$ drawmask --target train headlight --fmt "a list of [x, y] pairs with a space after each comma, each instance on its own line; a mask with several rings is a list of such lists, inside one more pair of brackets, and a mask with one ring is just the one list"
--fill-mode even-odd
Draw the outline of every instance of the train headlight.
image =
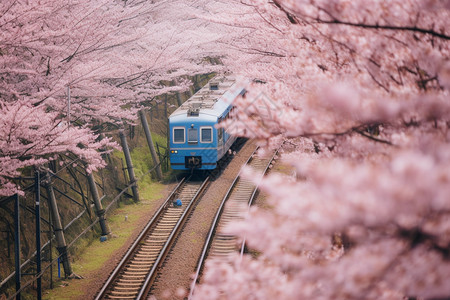
[[171, 150], [172, 155], [173, 154], [177, 154], [179, 152], [176, 150]]

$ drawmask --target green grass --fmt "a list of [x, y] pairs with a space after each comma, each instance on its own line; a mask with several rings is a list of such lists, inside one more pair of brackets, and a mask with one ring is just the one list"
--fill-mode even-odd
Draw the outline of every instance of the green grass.
[[[115, 210], [112, 214], [107, 216], [107, 221], [112, 233], [112, 238], [108, 238], [106, 242], [100, 242], [99, 239], [94, 240], [91, 244], [84, 248], [82, 252], [78, 254], [72, 264], [73, 272], [81, 276], [85, 279], [78, 280], [74, 279], [70, 280], [57, 280], [55, 283], [56, 288], [49, 290], [43, 295], [43, 299], [81, 299], [84, 293], [87, 280], [94, 280], [93, 275], [103, 268], [104, 265], [112, 254], [123, 246], [133, 231], [139, 219], [146, 214], [154, 201], [161, 196], [161, 192], [164, 188], [163, 184], [154, 183], [151, 185], [154, 189], [152, 193], [153, 197], [142, 199], [140, 203], [135, 204], [125, 205]], [[127, 220], [125, 222], [125, 216], [127, 216]], [[146, 187], [149, 191], [152, 189]]]

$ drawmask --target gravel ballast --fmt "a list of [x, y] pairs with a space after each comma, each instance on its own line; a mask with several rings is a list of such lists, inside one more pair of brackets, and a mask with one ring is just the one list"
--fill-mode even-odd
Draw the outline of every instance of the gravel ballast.
[[151, 293], [157, 299], [182, 299], [187, 295], [180, 293], [181, 288], [188, 292], [192, 279], [191, 278], [195, 271], [198, 259], [199, 258], [212, 222], [223, 198], [243, 165], [247, 160], [255, 148], [254, 142], [248, 141], [233, 158], [226, 168], [215, 180], [211, 182], [200, 202], [196, 206], [185, 226], [181, 235], [167, 257], [156, 283]]

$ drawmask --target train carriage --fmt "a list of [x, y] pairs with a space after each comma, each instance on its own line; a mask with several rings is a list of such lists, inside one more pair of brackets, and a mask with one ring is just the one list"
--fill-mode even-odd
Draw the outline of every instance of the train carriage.
[[232, 108], [232, 102], [239, 94], [243, 94], [245, 90], [237, 86], [235, 78], [231, 76], [214, 77], [210, 81], [169, 116], [170, 140], [170, 162], [172, 169], [183, 170], [199, 169], [200, 170], [215, 169], [219, 161], [237, 138], [229, 134], [222, 128], [216, 128], [216, 125], [227, 118]]

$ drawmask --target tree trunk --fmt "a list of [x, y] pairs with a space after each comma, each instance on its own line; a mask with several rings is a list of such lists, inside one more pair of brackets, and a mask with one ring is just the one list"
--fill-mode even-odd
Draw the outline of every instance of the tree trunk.
[[182, 104], [182, 101], [180, 92], [176, 92], [176, 97], [178, 106], [179, 108]]
[[155, 150], [155, 148], [152, 139], [151, 134], [145, 114], [144, 110], [140, 110], [139, 113], [142, 125], [146, 136], [149, 149], [152, 157], [153, 163], [156, 168], [157, 179], [160, 181], [162, 180], [162, 174], [160, 162]]
[[110, 233], [109, 229], [107, 225], [105, 215], [105, 211], [102, 206], [98, 193], [98, 191], [93, 174], [94, 173], [90, 173], [89, 175], [88, 173], [88, 179], [89, 185], [93, 199], [94, 204], [97, 216], [98, 216], [101, 229], [102, 233], [101, 232], [102, 236], [107, 235]]
[[52, 216], [54, 231], [57, 243], [57, 249], [61, 257], [62, 262], [65, 275], [66, 278], [72, 275], [72, 271], [69, 259], [69, 256], [67, 252], [67, 245], [65, 239], [62, 225], [57, 203], [51, 181], [50, 175], [51, 174], [47, 173], [47, 181], [46, 188], [48, 196], [49, 206], [52, 213]]
[[123, 150], [124, 153], [127, 166], [128, 173], [129, 175], [130, 181], [133, 185], [131, 187], [133, 195], [133, 198], [134, 202], [139, 202], [139, 196], [137, 184], [133, 167], [130, 153], [126, 139], [123, 129], [119, 131], [119, 134]]

